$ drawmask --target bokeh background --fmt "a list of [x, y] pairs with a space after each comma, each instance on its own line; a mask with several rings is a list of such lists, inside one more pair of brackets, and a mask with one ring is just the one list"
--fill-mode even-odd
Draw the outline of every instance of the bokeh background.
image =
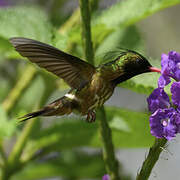
[[[136, 26], [142, 37], [145, 46], [144, 51], [147, 57], [154, 59], [160, 64], [161, 53], [168, 53], [171, 49], [180, 52], [180, 25], [179, 21], [180, 15], [180, 5], [176, 5], [176, 6], [165, 9], [137, 23]], [[1, 8], [8, 6], [16, 7], [15, 6], [39, 5], [47, 13], [52, 23], [55, 27], [59, 28], [78, 6], [78, 1], [74, 0], [23, 0], [13, 0], [1, 1]], [[179, 179], [180, 175], [179, 167], [180, 157], [180, 136], [177, 136], [174, 140], [168, 143], [158, 162], [153, 170], [150, 180], [160, 180]], [[126, 89], [118, 87], [113, 96], [106, 104], [130, 109], [137, 111], [147, 111], [147, 106], [146, 101], [147, 95], [138, 94]], [[123, 171], [134, 179], [148, 151], [148, 147], [146, 148], [122, 148], [117, 150], [116, 153], [117, 157], [123, 166]], [[11, 81], [11, 89], [15, 84], [15, 79], [14, 77], [17, 71], [14, 69], [19, 68], [19, 63], [22, 63], [21, 68], [23, 69], [25, 63], [20, 60], [15, 60], [13, 61], [4, 61], [0, 65], [0, 72], [2, 81], [5, 85], [5, 81]], [[109, 0], [100, 0], [100, 10], [108, 8], [116, 2], [115, 0], [107, 1]], [[49, 98], [46, 103], [50, 102], [63, 94], [67, 91], [66, 85], [64, 90], [54, 92]], [[97, 155], [102, 151], [98, 148], [85, 148], [81, 151], [88, 153]], [[13, 138], [5, 144], [5, 149], [7, 154], [10, 152], [16, 138]], [[48, 127], [50, 124], [55, 122], [54, 118], [43, 118], [43, 127]], [[52, 159], [57, 157], [56, 152], [49, 154], [41, 159], [42, 163], [48, 158]], [[66, 161], [72, 161], [74, 157], [69, 151], [64, 154]], [[57, 180], [62, 179], [59, 177], [47, 178], [50, 179]], [[3, 97], [1, 95], [0, 100], [3, 101], [6, 96], [5, 92]], [[71, 177], [70, 180], [79, 179]], [[3, 53], [2, 56], [0, 54], [0, 60], [3, 56]], [[23, 111], [18, 113], [22, 115]], [[72, 169], [69, 169], [70, 172]]]

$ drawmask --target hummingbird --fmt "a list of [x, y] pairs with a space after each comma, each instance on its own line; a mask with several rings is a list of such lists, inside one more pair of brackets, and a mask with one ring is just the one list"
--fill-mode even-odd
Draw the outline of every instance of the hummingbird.
[[25, 57], [33, 63], [37, 64], [39, 67], [44, 68], [48, 71], [63, 79], [71, 88], [68, 93], [39, 110], [25, 115], [19, 118], [23, 121], [39, 116], [58, 116], [67, 115], [71, 113], [77, 113], [83, 116], [86, 115], [87, 122], [94, 122], [96, 118], [96, 109], [104, 104], [112, 95], [116, 86], [120, 83], [129, 79], [135, 76], [143, 73], [154, 72], [160, 72], [161, 70], [153, 66], [149, 63], [147, 59], [137, 52], [130, 50], [121, 50], [118, 56], [114, 60], [100, 65], [96, 67], [79, 58], [66, 53], [54, 47], [44, 43], [35, 40], [19, 37], [15, 37], [10, 39], [10, 41], [16, 50], [21, 56]]

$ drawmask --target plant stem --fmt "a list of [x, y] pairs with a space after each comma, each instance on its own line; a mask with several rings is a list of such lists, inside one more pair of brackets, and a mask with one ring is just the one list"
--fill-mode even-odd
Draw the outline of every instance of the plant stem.
[[99, 125], [101, 137], [103, 144], [103, 156], [105, 163], [105, 164], [107, 171], [111, 178], [111, 180], [120, 180], [119, 173], [118, 174], [119, 166], [118, 162], [115, 157], [114, 147], [112, 141], [112, 137], [111, 130], [107, 122], [107, 120], [105, 112], [104, 107], [101, 107], [98, 112], [99, 116], [100, 116], [99, 121]]
[[155, 141], [153, 145], [150, 149], [148, 154], [141, 168], [141, 169], [136, 178], [136, 180], [146, 180], [148, 179], [155, 164], [159, 158], [160, 154], [163, 150], [164, 146], [165, 146], [167, 142], [168, 141], [164, 138], [160, 139], [155, 139]]
[[31, 65], [27, 65], [24, 71], [23, 76], [21, 76], [21, 77], [18, 81], [14, 88], [11, 91], [8, 96], [2, 104], [3, 108], [8, 112], [12, 108], [19, 97], [25, 89], [29, 84], [34, 76], [36, 72], [36, 69]]
[[[105, 163], [105, 164], [107, 171], [111, 178], [111, 180], [120, 180], [120, 178], [118, 174], [118, 162], [115, 158], [114, 147], [112, 141], [111, 130], [108, 125], [105, 112], [104, 107], [101, 107], [98, 113], [99, 113], [100, 117], [99, 119], [100, 121], [99, 126], [100, 124], [100, 132], [103, 144], [103, 156]], [[82, 25], [83, 37], [82, 35], [84, 46], [85, 56], [88, 62], [92, 64], [94, 64], [94, 56], [93, 47], [91, 39], [90, 19], [90, 15], [89, 4], [88, 0], [79, 0], [81, 15], [82, 21]]]
[[89, 63], [94, 64], [94, 57], [93, 46], [91, 38], [91, 30], [90, 17], [89, 0], [79, 0], [80, 9], [81, 13], [82, 25], [82, 39], [84, 48], [84, 52], [86, 59]]
[[[18, 162], [22, 153], [24, 147], [27, 142], [27, 140], [34, 126], [34, 123], [35, 125], [37, 119], [35, 118], [31, 120], [30, 120], [25, 123], [25, 127], [23, 128], [23, 132], [22, 130], [20, 137], [17, 140], [14, 146], [12, 151], [9, 156], [8, 160], [8, 164], [10, 165], [16, 163], [14, 162]], [[37, 108], [38, 107], [34, 108], [37, 109]]]

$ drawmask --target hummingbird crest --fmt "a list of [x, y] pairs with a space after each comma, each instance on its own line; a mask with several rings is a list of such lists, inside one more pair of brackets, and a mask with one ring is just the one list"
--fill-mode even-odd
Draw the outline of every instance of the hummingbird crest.
[[148, 72], [160, 72], [160, 70], [152, 67], [150, 63], [143, 56], [136, 52], [131, 50], [122, 50], [114, 60], [110, 62], [95, 67], [79, 58], [66, 53], [56, 48], [44, 43], [30, 39], [19, 37], [11, 38], [10, 41], [16, 50], [24, 57], [28, 58], [32, 62], [61, 78], [71, 87], [70, 91], [62, 97], [47, 105], [38, 111], [27, 114], [19, 119], [23, 121], [39, 116], [48, 116], [69, 114], [73, 112], [75, 113], [79, 113], [82, 115], [87, 115], [87, 122], [94, 122], [96, 118], [95, 110], [99, 107], [103, 105], [112, 95], [117, 84], [122, 82], [136, 75]]
[[106, 63], [99, 66], [99, 71], [103, 74], [104, 78], [105, 78], [115, 83], [115, 85], [116, 85], [124, 81], [129, 79], [134, 76], [144, 73], [149, 72], [151, 72], [151, 65], [145, 57], [134, 51], [130, 50], [122, 50], [122, 48], [119, 52], [119, 55], [117, 56], [117, 50], [115, 53], [116, 57], [117, 58], [112, 61]]

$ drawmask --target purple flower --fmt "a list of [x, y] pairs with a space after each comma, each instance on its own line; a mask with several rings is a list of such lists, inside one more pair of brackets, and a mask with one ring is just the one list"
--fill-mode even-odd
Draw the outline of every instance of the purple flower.
[[158, 89], [155, 89], [152, 93], [147, 99], [149, 111], [151, 111], [153, 113], [158, 109], [160, 109], [158, 108], [162, 109], [170, 107], [170, 103], [168, 95], [167, 95], [163, 89], [159, 88], [156, 88]]
[[[178, 133], [180, 133], [180, 59], [180, 54], [174, 51], [169, 51], [168, 55], [164, 54], [162, 54], [161, 59], [161, 75], [158, 81], [158, 88], [153, 91], [151, 95], [147, 98], [149, 111], [150, 110], [153, 114], [150, 116], [150, 120], [151, 134], [158, 138], [163, 138], [163, 137], [169, 140], [173, 138]], [[170, 77], [177, 81], [179, 81], [179, 82], [176, 82], [172, 83], [171, 88], [172, 98], [172, 102], [171, 104], [168, 95], [165, 93], [164, 88], [167, 84], [168, 85], [171, 81]]]
[[170, 108], [168, 109], [159, 109], [153, 113], [150, 117], [150, 121], [151, 133], [152, 135], [158, 138], [163, 138], [163, 137], [167, 139], [167, 140], [171, 140], [175, 135], [178, 131], [179, 130], [177, 124], [178, 123], [180, 122], [180, 118], [179, 113], [176, 112], [174, 108]]
[[177, 128], [177, 133], [180, 133], [180, 113], [177, 113], [173, 116], [175, 116], [174, 119], [175, 117], [175, 121]]
[[161, 60], [161, 68], [162, 66], [161, 73], [162, 75], [160, 77], [158, 81], [158, 86], [162, 88], [168, 84], [170, 83], [170, 77], [173, 78], [178, 81], [180, 80], [180, 54], [175, 51], [171, 51], [167, 54], [169, 55], [163, 54], [162, 53]]
[[174, 82], [171, 86], [172, 100], [173, 104], [177, 106], [180, 111], [180, 82]]
[[170, 77], [169, 76], [161, 75], [158, 80], [158, 86], [159, 88], [163, 88], [171, 82]]
[[110, 176], [107, 174], [105, 174], [102, 178], [102, 180], [110, 180]]

